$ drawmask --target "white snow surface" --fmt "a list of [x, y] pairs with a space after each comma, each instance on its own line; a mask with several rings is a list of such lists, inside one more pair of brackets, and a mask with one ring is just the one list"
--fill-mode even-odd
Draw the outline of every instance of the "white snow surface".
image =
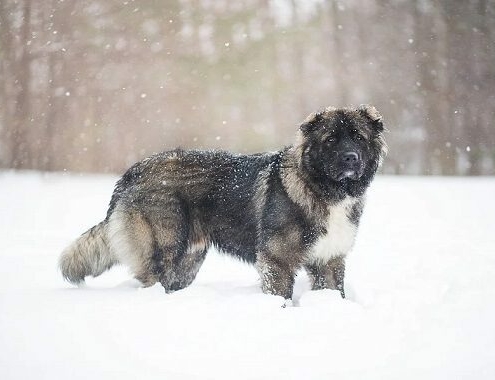
[[257, 274], [252, 267], [211, 251], [195, 282], [186, 289], [167, 295], [159, 285], [146, 289], [140, 288], [123, 267], [116, 267], [78, 289], [64, 282], [57, 268], [57, 260], [62, 249], [88, 228], [104, 218], [116, 178], [109, 176], [0, 172], [0, 379], [225, 379], [495, 379], [495, 178], [438, 178], [378, 177], [371, 188], [355, 247], [347, 261], [346, 288], [349, 299], [343, 300], [336, 291], [311, 291], [305, 273], [297, 277], [293, 307], [282, 308], [283, 299], [261, 293]]

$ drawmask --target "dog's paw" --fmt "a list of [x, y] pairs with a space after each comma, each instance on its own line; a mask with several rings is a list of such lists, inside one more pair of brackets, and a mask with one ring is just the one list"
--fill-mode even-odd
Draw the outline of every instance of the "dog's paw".
[[296, 307], [297, 306], [295, 302], [291, 299], [285, 299], [281, 307], [284, 308], [292, 307]]

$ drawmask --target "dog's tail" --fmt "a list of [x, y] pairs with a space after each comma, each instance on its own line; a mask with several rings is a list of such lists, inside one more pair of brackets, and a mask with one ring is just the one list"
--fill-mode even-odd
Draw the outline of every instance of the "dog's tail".
[[85, 277], [89, 275], [94, 277], [98, 276], [119, 262], [117, 258], [112, 255], [110, 251], [107, 236], [107, 222], [103, 221], [90, 229], [84, 233], [75, 241], [63, 251], [59, 261], [59, 267], [65, 279], [74, 284], [78, 284], [84, 281]]

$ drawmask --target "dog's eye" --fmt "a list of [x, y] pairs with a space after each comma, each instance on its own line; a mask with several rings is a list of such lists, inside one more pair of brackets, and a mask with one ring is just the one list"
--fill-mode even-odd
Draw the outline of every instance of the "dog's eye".
[[334, 135], [330, 135], [332, 136], [327, 136], [329, 137], [325, 138], [325, 143], [332, 143], [336, 141], [337, 139], [338, 138]]
[[364, 140], [364, 137], [355, 129], [354, 129], [351, 131], [356, 140], [360, 141]]

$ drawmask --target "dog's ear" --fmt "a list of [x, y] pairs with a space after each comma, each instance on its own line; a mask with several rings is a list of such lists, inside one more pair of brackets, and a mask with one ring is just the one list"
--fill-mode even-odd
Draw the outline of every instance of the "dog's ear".
[[373, 127], [375, 131], [380, 132], [382, 132], [384, 129], [382, 116], [374, 106], [367, 104], [366, 104], [359, 106], [358, 111], [369, 120], [370, 120]]
[[323, 112], [313, 112], [306, 118], [300, 126], [299, 128], [304, 135], [308, 135], [312, 133], [318, 129], [319, 125], [323, 118]]

